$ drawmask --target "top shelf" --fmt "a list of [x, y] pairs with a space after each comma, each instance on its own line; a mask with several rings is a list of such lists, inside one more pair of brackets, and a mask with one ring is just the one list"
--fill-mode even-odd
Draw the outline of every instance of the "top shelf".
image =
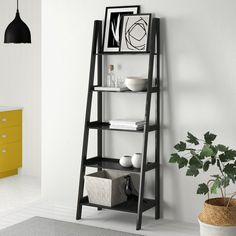
[[[148, 55], [152, 52], [149, 51], [147, 52], [97, 52], [96, 55]], [[159, 54], [155, 52], [154, 55], [158, 55]]]

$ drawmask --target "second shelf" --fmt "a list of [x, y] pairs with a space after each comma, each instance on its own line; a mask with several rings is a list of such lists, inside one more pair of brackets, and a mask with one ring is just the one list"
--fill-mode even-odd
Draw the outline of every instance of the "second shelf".
[[[107, 169], [119, 170], [123, 171], [136, 172], [140, 172], [140, 168], [136, 168], [130, 167], [131, 168], [123, 167], [119, 164], [119, 159], [108, 158], [104, 157], [98, 157], [98, 156], [86, 160], [85, 165], [88, 167], [100, 168]], [[145, 171], [149, 171], [155, 168], [156, 166], [156, 164], [151, 162], [148, 162], [146, 165]]]

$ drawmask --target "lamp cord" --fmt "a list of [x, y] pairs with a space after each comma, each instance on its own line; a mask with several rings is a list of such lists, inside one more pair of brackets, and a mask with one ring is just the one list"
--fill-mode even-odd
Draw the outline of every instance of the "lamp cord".
[[18, 0], [17, 1], [17, 12], [19, 9], [19, 4]]

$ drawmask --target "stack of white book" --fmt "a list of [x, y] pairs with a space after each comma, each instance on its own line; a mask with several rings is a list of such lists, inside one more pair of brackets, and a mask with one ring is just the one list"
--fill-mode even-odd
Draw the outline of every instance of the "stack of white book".
[[144, 120], [132, 119], [117, 119], [115, 120], [111, 120], [109, 121], [110, 125], [110, 128], [115, 129], [121, 129], [134, 130], [138, 130], [143, 129], [145, 122]]
[[97, 91], [108, 91], [121, 92], [129, 90], [127, 87], [109, 87], [97, 86], [99, 87], [94, 87], [94, 90]]

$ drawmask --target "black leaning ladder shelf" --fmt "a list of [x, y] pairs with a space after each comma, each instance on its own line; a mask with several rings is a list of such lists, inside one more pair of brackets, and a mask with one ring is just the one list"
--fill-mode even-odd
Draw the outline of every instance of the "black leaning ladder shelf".
[[[137, 217], [136, 230], [141, 229], [142, 219], [143, 212], [152, 208], [155, 207], [155, 219], [160, 219], [160, 29], [160, 18], [153, 18], [151, 28], [149, 42], [149, 52], [139, 52], [140, 55], [145, 53], [149, 56], [148, 77], [148, 81], [146, 93], [146, 99], [145, 118], [146, 124], [142, 130], [123, 130], [109, 128], [109, 123], [103, 122], [102, 111], [102, 93], [107, 91], [95, 91], [94, 86], [102, 86], [102, 71], [103, 67], [102, 63], [103, 57], [106, 53], [102, 52], [102, 21], [96, 20], [94, 24], [91, 57], [88, 90], [86, 111], [84, 128], [84, 132], [82, 153], [79, 186], [77, 211], [76, 220], [81, 219], [82, 210], [82, 206], [86, 206], [97, 207], [99, 211], [103, 208], [125, 212], [136, 213]], [[87, 196], [83, 196], [84, 190], [84, 179], [86, 167], [94, 167], [99, 170], [106, 169], [121, 170], [140, 173], [139, 195], [137, 199], [131, 199], [119, 205], [112, 207], [108, 207], [89, 203]], [[119, 165], [118, 159], [109, 158], [103, 157], [103, 152], [102, 148], [103, 144], [103, 130], [134, 132], [143, 133], [143, 139], [142, 161], [140, 169], [134, 168], [124, 168]], [[144, 198], [144, 191], [145, 177], [146, 171], [155, 170], [155, 199], [148, 199]], [[92, 157], [87, 159], [88, 142], [89, 132], [90, 129], [97, 129], [97, 157]], [[147, 155], [148, 135], [151, 131], [155, 132], [155, 161], [146, 163]], [[150, 119], [151, 95], [156, 92], [156, 120], [155, 124], [149, 124]], [[97, 92], [97, 121], [90, 122], [90, 118], [93, 92]], [[154, 58], [156, 55], [156, 77], [155, 84], [153, 87], [153, 80]], [[95, 63], [97, 63], [97, 85], [94, 85]], [[144, 92], [141, 92], [124, 91], [119, 93], [142, 93]], [[111, 54], [122, 54], [120, 53], [108, 53]], [[129, 53], [133, 55], [137, 53]]]

